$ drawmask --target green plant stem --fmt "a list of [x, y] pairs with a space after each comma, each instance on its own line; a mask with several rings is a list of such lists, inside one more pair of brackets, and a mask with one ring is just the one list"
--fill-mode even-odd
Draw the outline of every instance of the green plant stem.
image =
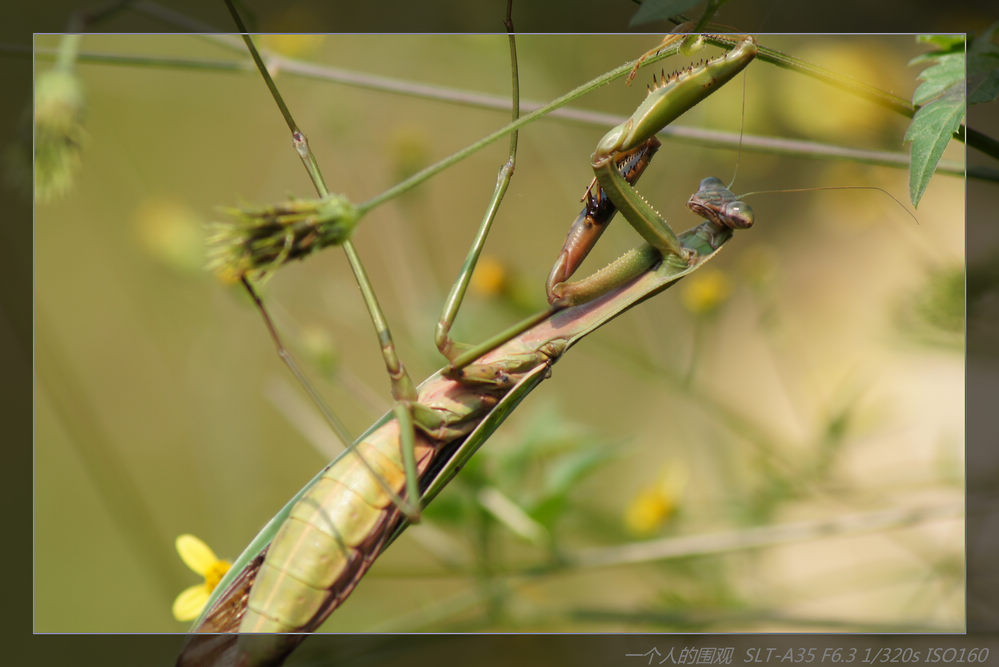
[[[760, 46], [757, 59], [807, 76], [910, 118], [915, 114], [919, 107], [909, 101], [860, 81], [831, 71], [819, 66], [767, 47]], [[966, 128], [963, 123], [953, 134], [953, 138], [994, 158], [999, 160], [999, 142], [979, 132]], [[705, 38], [708, 43], [727, 49], [732, 49], [736, 42], [734, 38], [721, 35], [713, 35]]]
[[[356, 250], [348, 239], [341, 244], [356, 279], [381, 344], [382, 354], [392, 387], [392, 393], [396, 400], [411, 401], [416, 399], [415, 387], [397, 354], [388, 324]], [[329, 192], [317, 162], [305, 135], [300, 129], [283, 99], [231, 0], [226, 0], [226, 5], [240, 30], [247, 47], [275, 102], [278, 106], [291, 132], [295, 149], [301, 158], [320, 198], [328, 196]]]
[[[417, 398], [416, 389], [397, 354], [388, 324], [362, 263], [352, 243], [347, 239], [341, 244], [362, 295], [377, 334], [396, 405], [397, 419], [406, 420], [400, 412], [405, 412], [410, 421], [412, 417], [410, 403]], [[299, 128], [257, 50], [231, 0], [226, 0], [226, 5], [238, 27], [258, 69], [281, 112], [292, 134], [293, 146], [300, 157], [320, 197], [326, 197], [329, 193], [317, 161], [308, 144], [307, 138]], [[262, 314], [276, 344], [281, 357], [298, 379], [331, 426], [340, 433], [349, 449], [350, 440], [339, 421], [322, 401], [303, 373], [299, 371], [296, 362], [281, 342], [262, 303], [246, 276], [241, 281]], [[356, 455], [361, 462], [376, 479], [379, 486], [386, 492], [390, 499], [408, 514], [416, 510], [394, 492], [375, 471], [370, 462], [355, 450]], [[416, 484], [407, 482], [411, 488]]]
[[[510, 101], [503, 97], [422, 84], [328, 67], [275, 56], [275, 61], [283, 73], [310, 79], [332, 82], [364, 89], [398, 94], [482, 109], [506, 110]], [[909, 156], [902, 152], [877, 151], [775, 137], [745, 134], [741, 148], [747, 152], [814, 159], [840, 159], [895, 168], [908, 168]], [[253, 62], [133, 56], [90, 52], [80, 52], [78, 62], [125, 66], [142, 66], [228, 72], [245, 72], [253, 69]], [[546, 110], [549, 117], [600, 127], [611, 127], [623, 121], [623, 116], [564, 106], [552, 106], [525, 99], [521, 104], [522, 111], [532, 114]], [[698, 146], [736, 149], [739, 144], [739, 134], [671, 124], [658, 135]], [[999, 142], [989, 136], [968, 128], [968, 146], [989, 146], [988, 153], [999, 153]], [[938, 166], [938, 173], [959, 176], [964, 176], [964, 164], [943, 159]], [[999, 181], [999, 174], [988, 170], [970, 169], [967, 177], [985, 181]], [[0, 45], [0, 52], [29, 56], [30, 51], [21, 47]], [[53, 58], [56, 50], [40, 49], [35, 54], [41, 58]], [[507, 126], [499, 131], [513, 132]]]
[[[634, 62], [628, 62], [588, 82], [583, 84], [543, 106], [523, 116], [435, 164], [424, 169], [368, 201], [359, 205], [359, 209], [367, 210], [405, 193], [439, 172], [504, 136], [557, 109], [630, 72]], [[653, 62], [676, 53], [676, 47], [665, 50], [655, 58], [650, 58], [645, 62]]]
[[578, 551], [559, 567], [591, 568], [614, 566], [736, 551], [818, 539], [829, 535], [855, 534], [882, 531], [935, 520], [958, 518], [963, 515], [963, 502], [948, 502], [920, 507], [900, 507], [823, 519], [753, 527], [722, 533], [666, 538], [608, 547], [595, 547]]
[[[435, 330], [435, 344], [444, 357], [452, 363], [466, 345], [456, 345], [450, 335], [450, 331], [465, 296], [467, 289], [494, 220], [514, 173], [519, 133], [515, 130], [510, 133], [510, 139], [507, 159], [500, 169], [492, 198], [457, 278], [453, 284], [447, 297], [439, 320]], [[520, 113], [520, 100], [519, 71], [515, 38], [511, 16], [512, 0], [508, 0], [506, 21], [511, 67], [511, 122], [516, 123]]]
[[81, 39], [81, 34], [66, 34], [61, 38], [56, 63], [56, 68], [68, 72], [72, 70], [76, 62], [79, 52], [79, 46]]
[[[821, 519], [757, 526], [722, 532], [673, 537], [602, 547], [590, 547], [567, 553], [560, 561], [534, 567], [501, 569], [493, 572], [494, 577], [501, 577], [514, 589], [528, 585], [539, 578], [585, 570], [658, 562], [702, 556], [720, 555], [839, 536], [857, 535], [901, 529], [934, 521], [960, 518], [963, 514], [963, 502], [957, 501], [921, 506], [904, 506]], [[442, 599], [437, 605], [419, 610], [421, 616], [405, 615], [377, 628], [379, 632], [397, 632], [401, 628], [412, 629], [414, 620], [421, 621], [427, 616], [442, 622], [481, 602], [481, 593], [477, 591]], [[440, 571], [408, 569], [405, 575], [382, 570], [382, 577], [434, 577]], [[470, 566], [451, 565], [446, 576], [467, 576], [475, 573]]]

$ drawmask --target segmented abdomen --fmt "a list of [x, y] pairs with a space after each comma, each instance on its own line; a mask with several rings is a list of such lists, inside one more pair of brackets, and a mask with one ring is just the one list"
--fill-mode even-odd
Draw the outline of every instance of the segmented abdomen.
[[[273, 539], [264, 562], [259, 569], [239, 628], [239, 632], [299, 632], [312, 630], [353, 588], [370, 565], [400, 514], [385, 487], [400, 495], [404, 494], [405, 476], [400, 464], [398, 424], [391, 420], [357, 445], [354, 453], [349, 452], [337, 459], [293, 507], [288, 518]], [[422, 473], [433, 453], [433, 448], [422, 434], [417, 433], [417, 468]], [[360, 456], [370, 464], [370, 468], [363, 463]]]

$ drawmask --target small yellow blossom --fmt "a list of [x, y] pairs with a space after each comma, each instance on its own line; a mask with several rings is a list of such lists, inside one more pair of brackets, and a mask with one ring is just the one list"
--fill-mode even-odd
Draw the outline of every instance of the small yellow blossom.
[[202, 271], [205, 262], [205, 236], [202, 222], [196, 214], [178, 201], [166, 199], [150, 199], [141, 203], [135, 215], [135, 220], [139, 242], [150, 255], [172, 269], [184, 273], [194, 273]]
[[728, 297], [731, 291], [731, 284], [725, 273], [719, 270], [706, 269], [700, 272], [691, 278], [686, 283], [681, 295], [682, 304], [691, 312], [696, 315], [706, 315], [716, 310]]
[[339, 364], [340, 355], [336, 342], [326, 329], [316, 326], [306, 326], [301, 339], [302, 345], [308, 356], [319, 368], [325, 376], [332, 377], [335, 373]]
[[183, 561], [192, 570], [205, 578], [204, 582], [186, 589], [178, 595], [174, 602], [172, 610], [174, 617], [179, 621], [189, 621], [198, 617], [208, 600], [211, 593], [231, 567], [231, 562], [219, 559], [205, 543], [192, 535], [187, 534], [177, 537], [175, 544], [178, 553]]
[[390, 142], [394, 180], [400, 181], [412, 176], [430, 164], [430, 142], [427, 132], [422, 128], [414, 126], [402, 126], [393, 133]]
[[680, 502], [687, 476], [684, 469], [673, 466], [665, 469], [656, 481], [638, 490], [625, 510], [624, 519], [627, 530], [637, 536], [646, 537], [653, 534], [674, 515]]
[[471, 279], [471, 286], [474, 291], [482, 295], [492, 297], [500, 294], [507, 288], [507, 271], [501, 262], [489, 256], [484, 256], [479, 259]]
[[[284, 56], [295, 58], [307, 58], [315, 54], [324, 43], [324, 35], [300, 34], [269, 34], [261, 37], [260, 41], [263, 46]], [[308, 19], [303, 16], [298, 18]]]

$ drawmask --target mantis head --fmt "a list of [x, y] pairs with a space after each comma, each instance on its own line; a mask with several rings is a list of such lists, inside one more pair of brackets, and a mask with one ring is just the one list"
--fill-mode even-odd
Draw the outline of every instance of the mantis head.
[[721, 180], [715, 177], [707, 177], [701, 181], [698, 191], [691, 196], [687, 203], [688, 208], [696, 214], [717, 224], [733, 230], [750, 228], [754, 222], [754, 214], [750, 206], [737, 198], [724, 184]]

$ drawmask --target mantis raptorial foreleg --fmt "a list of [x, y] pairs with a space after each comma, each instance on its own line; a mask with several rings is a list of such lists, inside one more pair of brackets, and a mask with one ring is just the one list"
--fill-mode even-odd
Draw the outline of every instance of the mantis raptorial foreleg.
[[[666, 77], [651, 87], [647, 97], [627, 120], [609, 131], [598, 144], [592, 160], [597, 185], [591, 183], [584, 195], [584, 208], [571, 227], [567, 239], [547, 281], [548, 300], [555, 309], [586, 302], [633, 279], [661, 260], [690, 265], [695, 259], [695, 250], [683, 247], [666, 221], [632, 187], [660, 145], [655, 134], [737, 74], [756, 56], [756, 41], [748, 35], [726, 54]], [[637, 247], [583, 281], [567, 283], [618, 209], [647, 242], [649, 247]], [[526, 320], [481, 344], [449, 358], [448, 374], [457, 379], [470, 376], [463, 369], [479, 357], [538, 322], [548, 314], [540, 312], [537, 317]], [[741, 227], [734, 222], [729, 229]], [[749, 206], [739, 204], [747, 212]]]
[[[641, 197], [619, 170], [618, 165], [635, 151], [641, 151], [658, 131], [737, 74], [756, 56], [757, 48], [754, 38], [746, 37], [724, 56], [707, 61], [704, 65], [682, 71], [669, 78], [656, 83], [634, 114], [623, 123], [609, 131], [598, 144], [592, 159], [592, 165], [600, 188], [597, 196], [606, 196], [655, 252], [642, 248], [634, 249], [600, 271], [577, 283], [566, 283], [598, 238], [601, 230], [591, 234], [587, 231], [588, 221], [581, 217], [574, 224], [550, 274], [547, 286], [549, 302], [558, 307], [585, 302], [636, 276], [661, 257], [666, 261], [689, 263], [693, 260], [692, 250], [682, 247], [667, 221]], [[735, 228], [750, 226], [752, 218], [747, 206], [740, 203], [734, 217], [720, 216], [716, 219]], [[592, 184], [585, 197], [594, 197]], [[701, 202], [700, 191], [691, 199]], [[708, 197], [717, 197], [718, 193], [712, 189]]]
[[679, 46], [679, 52], [684, 55], [689, 55], [700, 48], [703, 43], [703, 35], [689, 33], [694, 27], [694, 22], [685, 22], [678, 25], [669, 33], [663, 39], [659, 45], [643, 54], [636, 61], [626, 80], [626, 85], [630, 85], [644, 61], [660, 53], [677, 42], [681, 42]]
[[[546, 289], [550, 297], [554, 285], [565, 282], [582, 262], [600, 237], [617, 210], [612, 201], [601, 188], [596, 187], [595, 178], [582, 197], [585, 206], [571, 226], [565, 243], [550, 273], [546, 283]], [[632, 152], [624, 153], [624, 159], [618, 160], [618, 167], [627, 182], [634, 185], [662, 143], [657, 138], [652, 137]]]

